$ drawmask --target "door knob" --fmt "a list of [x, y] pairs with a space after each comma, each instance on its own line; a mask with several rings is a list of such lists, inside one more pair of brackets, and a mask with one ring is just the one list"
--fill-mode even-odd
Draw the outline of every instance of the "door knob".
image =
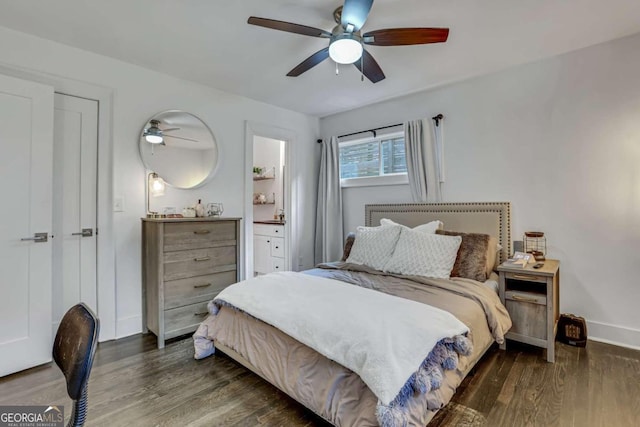
[[83, 228], [81, 232], [73, 233], [71, 234], [74, 236], [90, 237], [93, 236], [93, 230], [90, 228]]
[[46, 233], [34, 233], [34, 237], [25, 238], [21, 238], [21, 241], [33, 241], [36, 243], [48, 242], [48, 233], [44, 232]]

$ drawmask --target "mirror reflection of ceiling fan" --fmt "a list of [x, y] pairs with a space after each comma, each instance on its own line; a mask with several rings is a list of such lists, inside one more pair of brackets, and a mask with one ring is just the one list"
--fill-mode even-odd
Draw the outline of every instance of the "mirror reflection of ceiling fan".
[[373, 0], [345, 0], [343, 6], [337, 8], [334, 12], [334, 19], [338, 25], [330, 32], [320, 29], [298, 24], [253, 16], [248, 19], [248, 24], [304, 35], [329, 39], [329, 45], [312, 55], [290, 71], [287, 76], [296, 77], [322, 62], [329, 57], [338, 64], [353, 64], [374, 84], [386, 78], [383, 71], [370, 53], [364, 49], [364, 45], [384, 46], [414, 45], [446, 42], [449, 32], [449, 28], [399, 28], [375, 30], [362, 34], [361, 29], [365, 23], [373, 4]]
[[157, 144], [166, 145], [164, 139], [165, 138], [171, 138], [195, 142], [199, 141], [194, 139], [166, 134], [166, 132], [176, 131], [182, 129], [178, 127], [162, 129], [160, 127], [160, 120], [153, 119], [149, 121], [150, 126], [144, 130], [143, 135], [146, 141], [152, 144]]

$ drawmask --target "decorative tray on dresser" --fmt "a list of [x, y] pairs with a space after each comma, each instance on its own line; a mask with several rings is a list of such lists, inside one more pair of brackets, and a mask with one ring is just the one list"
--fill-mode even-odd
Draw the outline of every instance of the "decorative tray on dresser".
[[223, 289], [239, 280], [240, 238], [240, 218], [207, 217], [209, 218], [164, 218], [160, 219], [142, 218], [143, 332], [150, 330], [157, 336], [158, 348], [163, 348], [165, 340], [195, 331], [200, 323], [207, 315], [207, 303]]

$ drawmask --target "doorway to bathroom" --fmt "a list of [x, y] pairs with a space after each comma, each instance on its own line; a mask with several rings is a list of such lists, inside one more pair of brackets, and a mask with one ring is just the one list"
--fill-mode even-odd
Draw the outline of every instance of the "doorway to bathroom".
[[253, 276], [272, 272], [289, 270], [286, 258], [287, 250], [285, 224], [286, 226], [285, 193], [285, 181], [286, 165], [285, 160], [286, 141], [255, 135], [253, 139], [253, 161], [254, 165], [252, 169], [253, 191], [252, 195], [253, 211]]
[[283, 129], [247, 122], [245, 151], [246, 179], [244, 239], [244, 279], [267, 273], [295, 269], [295, 264], [291, 261], [294, 251], [296, 214], [292, 187], [293, 177], [291, 164], [294, 133]]

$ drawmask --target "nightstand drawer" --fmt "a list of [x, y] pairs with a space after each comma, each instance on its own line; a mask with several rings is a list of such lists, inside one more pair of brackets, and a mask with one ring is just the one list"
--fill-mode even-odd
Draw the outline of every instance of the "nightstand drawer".
[[546, 305], [547, 299], [545, 295], [534, 293], [514, 291], [505, 291], [505, 300], [510, 301], [521, 302], [533, 304]]
[[513, 272], [505, 272], [504, 274], [506, 279], [509, 280], [509, 279], [516, 280], [532, 282], [543, 283], [547, 283], [547, 277], [541, 275], [529, 274]]
[[528, 337], [542, 340], [546, 340], [547, 336], [547, 309], [546, 305], [535, 303], [520, 301], [512, 299], [506, 299], [505, 304], [513, 323], [512, 327], [509, 331], [509, 334], [516, 334], [522, 337]]

